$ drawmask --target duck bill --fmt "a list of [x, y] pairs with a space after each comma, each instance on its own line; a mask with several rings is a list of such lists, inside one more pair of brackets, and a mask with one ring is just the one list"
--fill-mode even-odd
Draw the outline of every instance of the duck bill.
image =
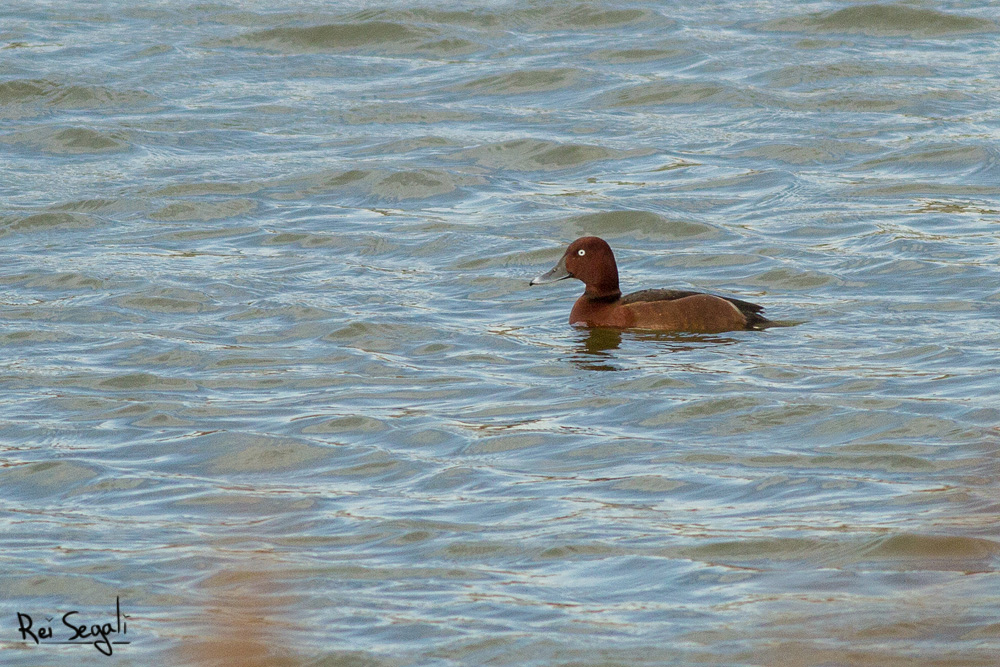
[[565, 254], [551, 270], [532, 279], [529, 284], [531, 286], [551, 283], [572, 277], [572, 274], [566, 269], [566, 258]]

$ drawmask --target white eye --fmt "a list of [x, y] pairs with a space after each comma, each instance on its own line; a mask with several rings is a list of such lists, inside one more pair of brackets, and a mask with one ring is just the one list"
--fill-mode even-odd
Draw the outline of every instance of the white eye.
[[586, 253], [584, 249], [579, 249], [577, 255], [583, 257]]

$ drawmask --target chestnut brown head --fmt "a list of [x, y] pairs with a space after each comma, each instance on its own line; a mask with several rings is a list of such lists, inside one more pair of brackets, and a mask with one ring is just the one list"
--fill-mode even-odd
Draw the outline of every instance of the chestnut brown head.
[[601, 238], [589, 236], [579, 238], [570, 244], [563, 256], [554, 268], [532, 280], [531, 285], [545, 284], [572, 277], [581, 280], [586, 286], [585, 294], [594, 297], [607, 297], [620, 295], [617, 266], [610, 246]]

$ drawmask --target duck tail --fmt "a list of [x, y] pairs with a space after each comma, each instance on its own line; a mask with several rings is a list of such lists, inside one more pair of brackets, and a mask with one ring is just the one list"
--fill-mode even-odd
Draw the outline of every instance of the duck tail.
[[771, 320], [756, 312], [751, 313], [744, 313], [747, 320], [746, 329], [751, 330], [762, 330], [774, 326], [783, 326], [779, 323]]

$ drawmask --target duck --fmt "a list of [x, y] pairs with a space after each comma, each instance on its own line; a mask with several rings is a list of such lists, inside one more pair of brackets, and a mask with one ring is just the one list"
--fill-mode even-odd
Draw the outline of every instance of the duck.
[[584, 236], [572, 242], [553, 269], [529, 281], [532, 286], [552, 283], [573, 277], [585, 283], [585, 291], [576, 301], [568, 318], [571, 325], [625, 329], [642, 329], [709, 334], [740, 330], [758, 330], [777, 324], [762, 315], [763, 306], [738, 299], [693, 291], [666, 289], [646, 289], [623, 296], [619, 286], [619, 275], [613, 251], [607, 241], [595, 236]]

